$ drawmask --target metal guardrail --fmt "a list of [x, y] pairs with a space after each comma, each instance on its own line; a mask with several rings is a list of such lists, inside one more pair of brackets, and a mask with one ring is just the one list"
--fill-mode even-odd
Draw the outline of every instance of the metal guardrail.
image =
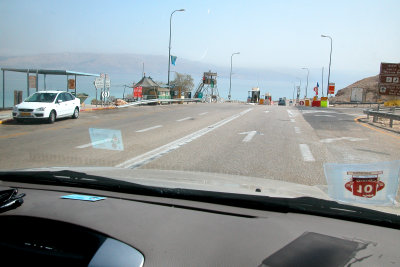
[[[362, 112], [367, 115], [368, 120], [370, 115], [373, 116], [373, 122], [377, 122], [377, 119], [380, 117], [384, 118], [389, 119], [389, 124], [392, 129], [393, 125], [393, 120], [397, 120], [400, 121], [400, 108], [393, 107], [385, 108], [380, 108], [380, 106], [379, 104], [376, 110], [372, 109], [366, 109]], [[396, 115], [396, 111], [398, 112]]]
[[123, 105], [117, 106], [117, 108], [121, 108], [131, 106], [140, 105], [144, 105], [152, 103], [164, 103], [183, 102], [202, 102], [202, 99], [200, 98], [187, 98], [183, 99], [158, 99], [142, 100], [131, 103], [130, 103]]

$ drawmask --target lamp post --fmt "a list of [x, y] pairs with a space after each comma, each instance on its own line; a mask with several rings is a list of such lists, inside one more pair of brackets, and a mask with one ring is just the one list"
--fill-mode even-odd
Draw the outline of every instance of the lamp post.
[[169, 47], [168, 64], [168, 88], [170, 84], [170, 61], [171, 59], [170, 60], [171, 55], [170, 57], [171, 45], [171, 31], [172, 17], [174, 13], [178, 11], [181, 12], [181, 11], [185, 11], [185, 9], [178, 9], [180, 10], [175, 10], [171, 13], [170, 18], [170, 28], [169, 43]]
[[321, 37], [326, 37], [330, 39], [330, 45], [331, 43], [330, 52], [330, 59], [329, 63], [328, 78], [327, 94], [328, 97], [329, 89], [330, 77], [330, 73], [331, 62], [332, 50], [332, 38], [330, 36], [326, 35], [321, 35]]
[[232, 59], [235, 54], [240, 54], [240, 52], [235, 52], [237, 53], [233, 53], [231, 56], [231, 62], [230, 77], [230, 84], [228, 98], [229, 102], [231, 99], [231, 84], [232, 68]]
[[305, 98], [307, 98], [307, 94], [308, 84], [309, 73], [309, 69], [307, 68], [303, 68], [301, 69], [306, 69], [307, 71], [307, 81], [305, 93]]
[[300, 83], [298, 87], [298, 92], [295, 94], [297, 95], [296, 99], [299, 99], [300, 95], [301, 85], [301, 79], [297, 77], [296, 77], [299, 81]]

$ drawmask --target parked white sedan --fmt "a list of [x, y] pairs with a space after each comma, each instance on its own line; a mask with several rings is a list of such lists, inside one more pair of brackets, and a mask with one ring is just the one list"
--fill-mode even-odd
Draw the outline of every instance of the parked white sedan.
[[79, 117], [80, 105], [80, 100], [71, 94], [67, 92], [59, 91], [40, 91], [35, 93], [13, 108], [13, 118], [17, 121], [22, 121], [26, 119], [46, 119], [49, 123], [53, 123], [57, 118], [67, 117], [71, 117], [75, 119]]

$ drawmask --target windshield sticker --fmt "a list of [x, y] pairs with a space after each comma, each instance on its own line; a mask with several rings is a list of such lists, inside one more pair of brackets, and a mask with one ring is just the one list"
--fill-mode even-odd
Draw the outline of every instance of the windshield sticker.
[[325, 174], [328, 186], [328, 192], [330, 197], [336, 200], [344, 202], [355, 203], [378, 205], [395, 205], [399, 183], [400, 161], [393, 161], [391, 162], [383, 162], [367, 164], [324, 164]]
[[72, 194], [72, 195], [61, 196], [61, 198], [66, 199], [81, 200], [86, 201], [90, 201], [92, 202], [106, 199], [105, 197], [101, 197], [85, 195]]
[[383, 174], [383, 171], [377, 171], [375, 172], [347, 172], [348, 175], [352, 175], [350, 181], [345, 184], [345, 188], [351, 192], [356, 196], [371, 198], [375, 196], [377, 192], [383, 189], [385, 185], [382, 181], [379, 180], [379, 175]]
[[119, 130], [105, 129], [89, 128], [89, 132], [91, 140], [92, 147], [98, 149], [116, 150], [123, 151], [124, 149], [122, 139], [121, 131]]

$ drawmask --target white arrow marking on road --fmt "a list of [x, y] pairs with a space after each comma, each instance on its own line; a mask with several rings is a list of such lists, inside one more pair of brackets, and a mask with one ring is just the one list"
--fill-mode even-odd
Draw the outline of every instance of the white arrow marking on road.
[[247, 132], [243, 132], [238, 134], [246, 134], [246, 137], [241, 141], [243, 142], [247, 142], [251, 141], [254, 136], [256, 135], [257, 131], [251, 131]]
[[175, 121], [179, 122], [191, 119], [193, 117], [187, 117], [183, 118]]
[[141, 132], [144, 132], [154, 129], [162, 127], [162, 125], [157, 125], [152, 127], [151, 127], [140, 130], [135, 131], [139, 133]]
[[341, 137], [339, 138], [329, 138], [320, 140], [320, 142], [325, 143], [331, 143], [337, 141], [344, 140], [353, 141], [351, 142], [358, 141], [362, 141], [369, 140], [364, 138], [348, 137]]

